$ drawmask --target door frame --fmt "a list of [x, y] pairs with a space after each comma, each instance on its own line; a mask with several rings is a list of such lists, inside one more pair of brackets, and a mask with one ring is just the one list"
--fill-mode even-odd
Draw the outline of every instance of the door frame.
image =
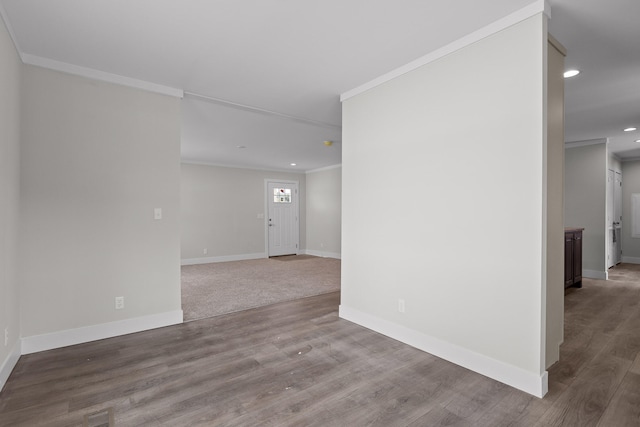
[[614, 219], [614, 202], [615, 170], [607, 168], [607, 183], [605, 196], [606, 200], [606, 223], [605, 227], [606, 251], [606, 256], [605, 269], [608, 270], [615, 266], [614, 256], [613, 233], [616, 231], [613, 225]]
[[[605, 229], [606, 241], [606, 260], [605, 264], [607, 270], [614, 267], [622, 261], [621, 250], [622, 212], [621, 203], [622, 205], [622, 172], [615, 169], [607, 168], [607, 175], [606, 200], [606, 225]], [[613, 235], [616, 234], [616, 243], [613, 242]]]
[[623, 180], [621, 171], [614, 170], [613, 211], [612, 217], [616, 224], [613, 226], [617, 238], [615, 247], [613, 248], [614, 252], [613, 251], [615, 265], [621, 264], [622, 260], [622, 206], [623, 200], [622, 192]]
[[265, 258], [269, 258], [269, 191], [269, 183], [276, 183], [295, 184], [298, 192], [296, 195], [296, 203], [295, 212], [297, 220], [297, 254], [301, 253], [300, 252], [300, 188], [299, 181], [295, 180], [278, 179], [270, 178], [264, 178], [264, 188], [263, 192], [264, 196], [264, 232], [265, 254]]

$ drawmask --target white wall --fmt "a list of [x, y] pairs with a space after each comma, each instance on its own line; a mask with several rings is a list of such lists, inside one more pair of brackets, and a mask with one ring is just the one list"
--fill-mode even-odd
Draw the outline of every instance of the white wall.
[[342, 167], [338, 166], [309, 172], [306, 176], [307, 204], [307, 253], [320, 256], [340, 258], [341, 250], [341, 205], [342, 183]]
[[[539, 14], [343, 102], [343, 156], [342, 283], [341, 316], [539, 396], [545, 393], [544, 352], [544, 276], [542, 253], [543, 228], [543, 152], [546, 136], [544, 117], [546, 101], [545, 86], [546, 18]], [[405, 301], [405, 313], [399, 311], [399, 298]]]
[[628, 262], [640, 264], [640, 238], [632, 238], [632, 208], [631, 208], [632, 194], [636, 193], [640, 193], [640, 161], [636, 161], [622, 162], [622, 177], [623, 181], [622, 190], [623, 205], [622, 238], [622, 244], [623, 262]]
[[607, 270], [606, 265], [606, 204], [607, 170], [608, 153], [606, 147], [606, 139], [600, 143], [581, 146], [572, 146], [568, 145], [565, 151], [565, 226], [584, 228], [583, 237], [583, 273], [584, 277], [600, 278], [605, 279]]
[[[19, 318], [19, 295], [16, 264], [18, 260], [17, 255], [19, 199], [19, 119], [20, 101], [19, 96], [21, 63], [2, 19], [0, 19], [0, 391], [3, 386], [20, 353], [18, 340], [20, 327]], [[8, 344], [4, 343], [5, 329], [9, 337]]]
[[[24, 65], [22, 83], [21, 200], [20, 278], [23, 351], [29, 352], [113, 334], [176, 323], [182, 320], [179, 264], [180, 99]], [[114, 310], [115, 296], [125, 296], [124, 310]], [[162, 208], [163, 220], [154, 220], [154, 208]]]
[[546, 229], [546, 240], [544, 246], [546, 269], [546, 321], [545, 368], [549, 367], [560, 359], [560, 346], [564, 339], [564, 251], [565, 246], [564, 233], [564, 101], [564, 61], [565, 49], [553, 39], [549, 44], [547, 58], [548, 69], [547, 78], [547, 120], [546, 181], [546, 218], [542, 221]]
[[[305, 175], [300, 173], [288, 173], [183, 163], [181, 170], [181, 199], [180, 212], [181, 234], [181, 259], [184, 264], [265, 257], [265, 219], [258, 218], [258, 214], [265, 214], [265, 179], [279, 179], [299, 182], [300, 224], [300, 249], [304, 250], [306, 243], [306, 222]], [[208, 254], [202, 253], [206, 247]]]

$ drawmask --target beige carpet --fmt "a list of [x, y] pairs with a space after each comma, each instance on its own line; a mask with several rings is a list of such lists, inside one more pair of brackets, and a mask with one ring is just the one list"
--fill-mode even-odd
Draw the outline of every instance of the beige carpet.
[[340, 260], [302, 255], [264, 259], [184, 266], [181, 269], [182, 295], [182, 305], [185, 321], [194, 320], [290, 300], [336, 291], [340, 290]]

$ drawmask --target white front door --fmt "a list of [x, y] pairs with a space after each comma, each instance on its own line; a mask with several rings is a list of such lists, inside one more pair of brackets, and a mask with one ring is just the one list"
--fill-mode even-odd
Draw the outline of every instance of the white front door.
[[267, 186], [267, 193], [268, 215], [267, 223], [268, 233], [268, 256], [276, 256], [294, 254], [298, 254], [299, 239], [298, 184], [294, 182], [268, 181]]

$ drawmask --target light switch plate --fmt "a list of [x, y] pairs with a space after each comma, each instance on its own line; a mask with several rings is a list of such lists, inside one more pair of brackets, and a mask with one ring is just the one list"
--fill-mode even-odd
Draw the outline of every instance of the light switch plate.
[[155, 208], [154, 211], [154, 219], [157, 220], [161, 220], [162, 218], [162, 209], [160, 208]]

